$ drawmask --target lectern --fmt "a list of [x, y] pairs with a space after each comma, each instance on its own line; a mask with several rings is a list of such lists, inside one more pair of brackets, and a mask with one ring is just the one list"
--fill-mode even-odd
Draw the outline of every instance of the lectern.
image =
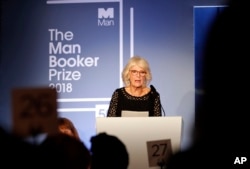
[[181, 139], [182, 125], [182, 116], [171, 116], [167, 117], [165, 116], [163, 117], [96, 117], [96, 128], [97, 134], [102, 132], [106, 132], [108, 134], [116, 136], [125, 144], [129, 154], [129, 169], [159, 169], [161, 166], [150, 166], [148, 155], [148, 149], [147, 142], [157, 141], [162, 140], [171, 140], [171, 150], [173, 154], [180, 150]]

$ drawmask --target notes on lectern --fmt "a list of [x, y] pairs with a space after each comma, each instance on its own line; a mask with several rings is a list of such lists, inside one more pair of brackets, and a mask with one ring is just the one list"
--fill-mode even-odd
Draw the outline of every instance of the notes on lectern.
[[147, 141], [147, 145], [148, 159], [149, 167], [162, 166], [164, 166], [166, 164], [167, 160], [170, 156], [172, 153], [171, 139], [167, 139], [165, 140], [161, 140]]
[[36, 88], [17, 88], [12, 90], [12, 111], [13, 129], [13, 133], [21, 137], [35, 136], [39, 134], [44, 133], [51, 134], [57, 132], [57, 93], [55, 89], [44, 87], [38, 87]]

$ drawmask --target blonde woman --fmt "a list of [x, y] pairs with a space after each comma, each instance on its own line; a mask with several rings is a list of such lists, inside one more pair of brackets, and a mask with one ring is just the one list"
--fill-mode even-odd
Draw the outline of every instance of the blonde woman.
[[107, 114], [107, 117], [122, 117], [122, 111], [148, 112], [148, 116], [160, 116], [162, 115], [161, 111], [161, 107], [160, 96], [153, 86], [147, 87], [152, 79], [152, 74], [148, 62], [143, 58], [139, 56], [134, 56], [130, 58], [127, 64], [124, 68], [122, 72], [122, 79], [125, 86], [120, 88], [116, 89], [112, 95], [112, 96]]

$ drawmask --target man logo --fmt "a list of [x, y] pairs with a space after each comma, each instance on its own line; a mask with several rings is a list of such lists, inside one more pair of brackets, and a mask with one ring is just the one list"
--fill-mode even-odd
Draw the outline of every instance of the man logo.
[[104, 18], [111, 18], [109, 19], [114, 18], [114, 8], [107, 8], [107, 10], [106, 10], [103, 8], [98, 8], [98, 17], [99, 19]]
[[98, 26], [103, 26], [107, 27], [116, 25], [115, 24], [114, 17], [114, 8], [107, 8], [107, 10], [106, 10], [103, 8], [98, 8]]

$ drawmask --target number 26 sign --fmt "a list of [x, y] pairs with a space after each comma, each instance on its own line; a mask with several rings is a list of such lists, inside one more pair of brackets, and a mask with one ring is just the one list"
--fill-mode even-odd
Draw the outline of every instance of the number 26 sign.
[[55, 89], [44, 87], [38, 87], [36, 88], [17, 88], [12, 90], [12, 106], [13, 132], [18, 135], [22, 137], [34, 136], [38, 134], [45, 133], [51, 134], [57, 132], [57, 93]]

